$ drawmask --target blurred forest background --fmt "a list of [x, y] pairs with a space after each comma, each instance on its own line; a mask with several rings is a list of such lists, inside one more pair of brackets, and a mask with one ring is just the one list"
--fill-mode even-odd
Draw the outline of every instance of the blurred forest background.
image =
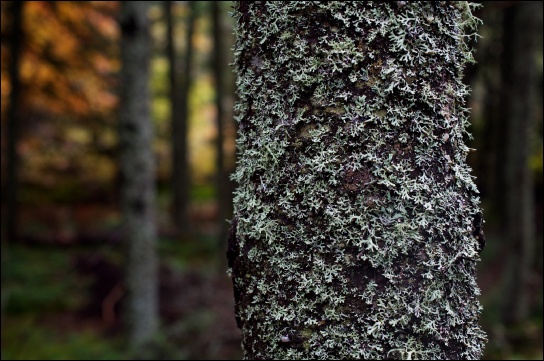
[[[118, 136], [121, 59], [120, 2], [1, 1], [1, 155], [2, 207], [1, 298], [1, 359], [123, 359], [129, 357], [165, 359], [240, 359], [240, 335], [233, 316], [234, 302], [225, 259], [226, 239], [232, 211], [231, 198], [235, 185], [227, 179], [235, 166], [235, 141], [237, 126], [233, 118], [235, 79], [231, 66], [234, 40], [231, 2], [156, 1], [148, 9], [151, 39], [150, 62], [150, 109], [154, 129], [153, 146], [156, 172], [156, 213], [160, 326], [151, 344], [136, 356], [127, 344], [124, 310], [126, 294], [123, 285], [126, 258], [123, 247]], [[465, 80], [474, 89], [468, 103], [472, 110], [469, 146], [476, 149], [468, 159], [481, 194], [487, 242], [477, 274], [484, 310], [481, 322], [488, 335], [486, 359], [543, 359], [543, 326], [543, 213], [543, 99], [542, 2], [510, 2], [488, 1], [474, 14], [483, 21], [475, 47], [477, 64], [467, 67]]]

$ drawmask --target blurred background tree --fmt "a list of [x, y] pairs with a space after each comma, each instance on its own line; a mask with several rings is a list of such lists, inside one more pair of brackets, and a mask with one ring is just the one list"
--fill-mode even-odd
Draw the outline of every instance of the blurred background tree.
[[188, 208], [190, 180], [187, 158], [187, 133], [189, 92], [192, 81], [192, 63], [193, 45], [192, 40], [194, 31], [195, 15], [195, 2], [189, 2], [188, 17], [186, 24], [186, 33], [185, 50], [183, 58], [183, 71], [180, 71], [178, 64], [178, 53], [176, 49], [173, 32], [175, 20], [174, 10], [174, 2], [167, 0], [165, 9], [167, 20], [167, 51], [169, 64], [171, 121], [172, 149], [172, 166], [171, 177], [173, 217], [176, 229], [176, 234], [180, 236], [189, 231], [191, 226], [188, 217]]
[[[123, 181], [119, 166], [118, 112], [121, 91], [120, 2], [1, 1], [1, 13], [2, 319], [2, 358], [36, 358], [127, 358], [124, 315], [127, 296], [119, 285], [126, 277], [122, 241], [120, 198]], [[226, 221], [231, 218], [232, 183], [226, 177], [235, 168], [234, 75], [226, 65], [232, 62], [233, 35], [230, 2], [175, 2], [153, 2], [148, 10], [152, 43], [150, 63], [150, 110], [155, 132], [153, 147], [156, 173], [158, 252], [158, 304], [160, 325], [146, 358], [240, 358], [240, 335], [234, 320], [232, 291], [224, 260]], [[483, 36], [475, 44], [477, 65], [467, 68], [466, 81], [474, 88], [470, 100], [473, 139], [469, 146], [478, 150], [468, 155], [483, 200], [487, 245], [478, 270], [484, 308], [482, 324], [489, 336], [486, 358], [542, 358], [542, 107], [542, 2], [488, 2], [475, 14], [485, 22], [478, 32]], [[186, 176], [185, 227], [176, 212], [174, 188]], [[186, 161], [174, 161], [175, 145], [181, 146], [185, 137]], [[174, 135], [174, 126], [186, 123], [186, 136]], [[181, 167], [181, 176], [174, 175], [176, 165]]]
[[[482, 38], [475, 44], [477, 64], [467, 69], [466, 80], [471, 84], [473, 92], [468, 104], [472, 109], [471, 119], [473, 136], [471, 146], [479, 151], [469, 154], [469, 164], [472, 164], [485, 209], [486, 229], [488, 248], [482, 254], [482, 263], [479, 267], [479, 283], [482, 288], [484, 307], [484, 317], [482, 321], [489, 334], [488, 354], [498, 358], [520, 357], [519, 353], [536, 346], [534, 341], [542, 338], [542, 109], [542, 2], [484, 2], [483, 7], [475, 15], [483, 19], [484, 25], [478, 30]], [[523, 357], [543, 357], [535, 352]]]
[[9, 76], [11, 80], [11, 89], [9, 95], [9, 100], [7, 114], [8, 118], [7, 131], [7, 176], [5, 192], [7, 196], [6, 207], [7, 207], [6, 222], [6, 228], [7, 238], [15, 241], [17, 237], [17, 231], [16, 227], [17, 223], [18, 205], [18, 175], [19, 157], [16, 148], [19, 138], [19, 122], [18, 118], [19, 114], [18, 110], [20, 101], [20, 58], [22, 38], [22, 13], [24, 1], [12, 2], [11, 9], [12, 22], [9, 46], [11, 58], [9, 68]]
[[155, 219], [156, 188], [155, 183], [155, 161], [152, 147], [154, 131], [150, 116], [150, 101], [149, 86], [151, 42], [149, 31], [149, 21], [147, 16], [149, 1], [122, 1], [120, 16], [121, 38], [121, 72], [120, 77], [121, 99], [118, 118], [120, 193], [120, 202], [122, 217], [122, 236], [124, 243], [124, 258], [125, 270], [124, 287], [127, 293], [125, 318], [127, 325], [127, 334], [130, 346], [139, 353], [148, 346], [158, 328], [158, 281], [156, 252], [157, 238]]

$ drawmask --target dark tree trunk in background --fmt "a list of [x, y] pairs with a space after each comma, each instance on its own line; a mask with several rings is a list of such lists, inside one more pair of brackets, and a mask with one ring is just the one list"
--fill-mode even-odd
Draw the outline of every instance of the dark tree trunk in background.
[[[188, 105], [191, 82], [193, 48], [192, 39], [194, 28], [195, 11], [194, 10], [194, 1], [189, 1], [189, 16], [187, 21], [185, 58], [183, 72], [180, 77], [176, 74], [173, 57], [175, 58], [174, 49], [169, 50], [169, 55], [171, 63], [171, 71], [174, 70], [174, 74], [171, 73], [172, 97], [173, 103], [172, 108], [176, 107], [176, 114], [172, 113], [172, 173], [173, 205], [174, 221], [179, 235], [186, 234], [191, 231], [191, 227], [188, 216], [188, 210], [190, 183], [188, 157], [187, 132], [187, 128], [189, 113]], [[179, 88], [179, 94], [177, 87], [172, 83], [181, 78], [183, 79]], [[173, 48], [173, 42], [171, 30], [169, 30], [169, 42]], [[172, 21], [170, 14], [168, 22]]]
[[484, 8], [476, 12], [478, 17], [485, 18], [484, 25], [481, 29], [483, 38], [472, 44], [476, 47], [475, 57], [478, 63], [467, 66], [469, 71], [465, 73], [465, 81], [472, 82], [471, 105], [475, 107], [471, 115], [472, 124], [471, 129], [475, 138], [468, 145], [479, 150], [470, 154], [468, 162], [474, 169], [481, 198], [493, 201], [492, 206], [485, 209], [486, 220], [496, 221], [501, 204], [494, 204], [497, 200], [500, 186], [500, 177], [497, 172], [497, 166], [502, 146], [498, 145], [503, 130], [499, 123], [501, 108], [500, 90], [501, 86], [500, 68], [503, 66], [498, 53], [501, 48], [502, 40], [502, 7], [505, 3], [495, 1], [493, 2], [486, 2]]
[[227, 253], [236, 301], [236, 319], [242, 332], [244, 354], [247, 359], [473, 359], [481, 357], [485, 336], [477, 323], [481, 310], [475, 276], [477, 260], [484, 243], [479, 199], [465, 160], [469, 149], [462, 141], [468, 121], [468, 111], [464, 106], [467, 89], [461, 80], [464, 64], [472, 58], [463, 40], [462, 18], [475, 25], [465, 2], [346, 2], [342, 3], [261, 2], [236, 2], [235, 9], [237, 42], [235, 48], [238, 93], [237, 114], [240, 129], [237, 146], [240, 157], [234, 178], [239, 183], [234, 201], [235, 209]]
[[211, 5], [212, 9], [213, 41], [214, 41], [213, 62], [213, 68], [215, 80], [215, 103], [217, 111], [216, 120], [217, 131], [216, 148], [216, 187], [217, 191], [219, 243], [222, 246], [227, 237], [228, 231], [227, 223], [225, 220], [227, 217], [228, 205], [227, 201], [229, 185], [229, 181], [226, 176], [224, 164], [224, 153], [223, 149], [224, 137], [223, 127], [225, 114], [223, 104], [225, 96], [224, 74], [225, 58], [225, 53], [223, 49], [224, 40], [221, 20], [220, 3], [214, 0]]
[[171, 115], [171, 138], [172, 150], [171, 181], [173, 205], [173, 216], [174, 222], [178, 236], [182, 234], [186, 230], [187, 218], [187, 206], [186, 185], [183, 181], [184, 174], [187, 172], [187, 163], [180, 160], [183, 156], [182, 147], [186, 147], [185, 144], [186, 130], [185, 120], [181, 115], [180, 88], [179, 89], [180, 72], [178, 66], [176, 48], [175, 50], [174, 29], [175, 20], [173, 15], [174, 7], [174, 1], [165, 1], [165, 7], [167, 22], [167, 55], [170, 67], [169, 72]]
[[23, 39], [22, 22], [22, 16], [24, 1], [14, 1], [11, 6], [12, 18], [12, 26], [10, 40], [10, 58], [9, 72], [11, 88], [7, 113], [8, 118], [7, 133], [7, 161], [5, 193], [6, 201], [6, 235], [9, 242], [16, 241], [18, 234], [17, 226], [18, 204], [18, 177], [19, 159], [17, 151], [20, 129], [19, 107], [20, 99], [20, 91], [21, 87], [19, 73], [20, 63], [21, 47]]
[[121, 55], [122, 61], [120, 122], [119, 127], [121, 187], [121, 202], [124, 225], [124, 238], [126, 253], [126, 278], [125, 285], [127, 293], [126, 314], [129, 343], [136, 348], [140, 348], [155, 334], [158, 324], [157, 267], [156, 248], [157, 238], [155, 226], [155, 161], [152, 149], [153, 128], [150, 116], [149, 71], [149, 63], [151, 51], [149, 24], [147, 17], [148, 2], [124, 1], [121, 10]]
[[526, 319], [529, 312], [527, 300], [527, 289], [532, 264], [536, 260], [533, 253], [535, 238], [533, 178], [528, 160], [530, 155], [531, 134], [535, 124], [534, 102], [538, 84], [536, 65], [536, 29], [542, 9], [542, 2], [516, 4], [508, 8], [504, 16], [504, 46], [503, 57], [504, 65], [502, 74], [503, 84], [503, 92], [502, 105], [504, 109], [501, 115], [501, 122], [504, 126], [504, 142], [502, 146], [504, 153], [504, 161], [501, 166], [503, 183], [502, 222], [510, 256], [507, 272], [504, 309], [502, 313], [503, 321], [507, 323], [521, 322]]

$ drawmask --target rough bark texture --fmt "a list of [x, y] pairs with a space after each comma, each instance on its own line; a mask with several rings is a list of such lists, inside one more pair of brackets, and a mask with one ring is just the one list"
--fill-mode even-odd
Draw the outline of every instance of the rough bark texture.
[[535, 34], [542, 8], [542, 2], [515, 4], [504, 13], [504, 44], [502, 77], [504, 81], [502, 103], [503, 111], [501, 116], [504, 127], [504, 141], [503, 145], [504, 161], [501, 165], [503, 183], [502, 224], [510, 254], [506, 275], [507, 277], [502, 316], [504, 322], [511, 323], [524, 321], [529, 313], [527, 294], [531, 268], [534, 260], [535, 237], [533, 176], [528, 161], [531, 151], [531, 134], [535, 124], [534, 102], [538, 84], [536, 68], [536, 54], [537, 39], [531, 34]]
[[14, 1], [11, 6], [12, 20], [12, 26], [10, 38], [10, 61], [9, 72], [11, 88], [7, 113], [8, 118], [7, 135], [7, 167], [6, 171], [7, 177], [4, 194], [7, 203], [6, 216], [7, 239], [11, 242], [17, 240], [18, 190], [18, 177], [19, 159], [17, 151], [17, 146], [20, 130], [19, 106], [20, 100], [20, 93], [21, 85], [19, 75], [21, 48], [23, 39], [22, 22], [22, 17], [24, 1]]
[[155, 168], [152, 147], [153, 131], [149, 108], [149, 56], [151, 52], [147, 12], [148, 2], [127, 1], [122, 3], [121, 16], [122, 39], [121, 46], [122, 67], [121, 76], [121, 100], [119, 137], [120, 147], [121, 203], [124, 222], [124, 238], [126, 253], [126, 287], [127, 295], [126, 314], [129, 340], [132, 346], [140, 347], [153, 336], [158, 326], [157, 275], [155, 213]]
[[485, 335], [477, 323], [481, 310], [475, 276], [476, 262], [483, 247], [482, 218], [476, 189], [465, 161], [468, 150], [463, 141], [469, 111], [464, 106], [467, 89], [461, 80], [464, 63], [473, 59], [463, 40], [463, 25], [475, 25], [465, 2], [327, 2], [237, 2], [234, 14], [237, 19], [235, 55], [239, 101], [235, 107], [240, 128], [238, 142], [239, 161], [234, 178], [239, 184], [235, 197], [235, 211], [227, 253], [235, 291], [236, 319], [242, 331], [244, 355], [250, 359], [312, 358], [323, 359], [363, 358], [368, 359], [474, 359], [481, 356]]

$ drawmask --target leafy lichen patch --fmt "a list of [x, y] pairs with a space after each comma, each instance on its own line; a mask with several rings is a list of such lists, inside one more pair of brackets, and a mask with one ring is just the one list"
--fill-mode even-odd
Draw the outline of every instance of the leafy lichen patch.
[[467, 32], [476, 22], [465, 2], [322, 2], [237, 2], [235, 9], [237, 42], [234, 50], [239, 100], [235, 106], [240, 127], [237, 143], [239, 158], [234, 180], [239, 184], [235, 194], [235, 214], [228, 246], [229, 270], [235, 289], [237, 323], [242, 330], [245, 358], [477, 359], [481, 354], [485, 335], [478, 325], [480, 310], [475, 274], [476, 262], [484, 245], [479, 199], [465, 159], [469, 150], [462, 141], [469, 121], [464, 98], [469, 92], [461, 80], [463, 65], [473, 58], [464, 41]]

